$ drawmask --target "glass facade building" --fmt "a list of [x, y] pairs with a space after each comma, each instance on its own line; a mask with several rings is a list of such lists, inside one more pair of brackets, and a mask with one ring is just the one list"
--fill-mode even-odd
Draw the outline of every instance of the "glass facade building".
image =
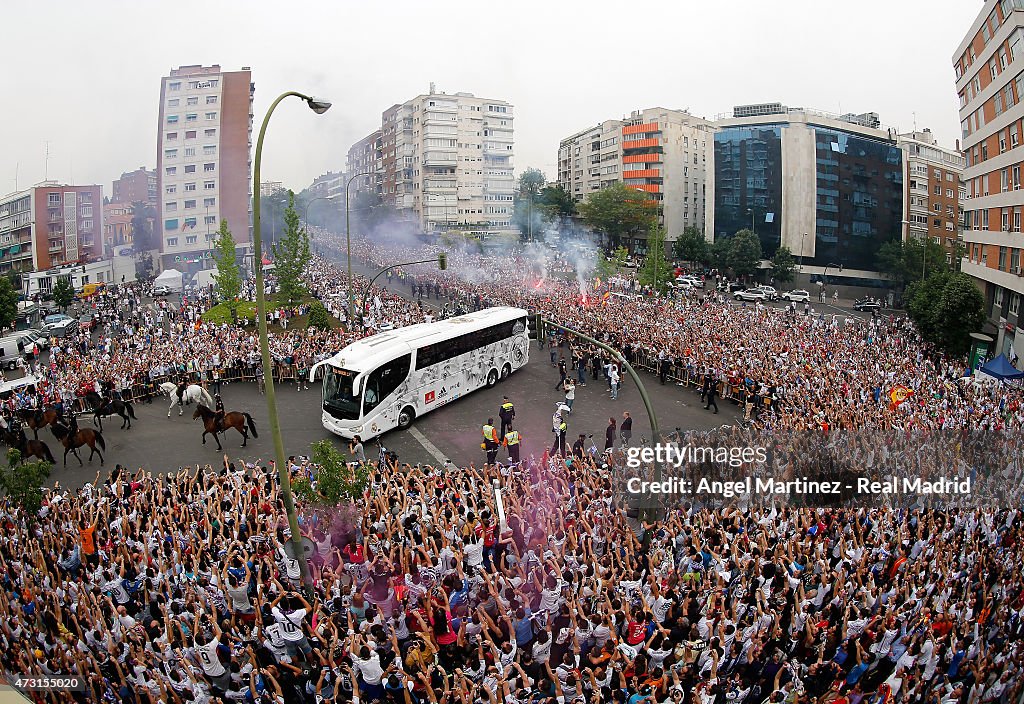
[[764, 256], [771, 257], [781, 243], [782, 211], [782, 128], [778, 124], [750, 127], [732, 127], [719, 130], [714, 137], [715, 190], [714, 195], [714, 238], [729, 237], [742, 229], [753, 229], [761, 241]]
[[902, 150], [896, 145], [837, 130], [814, 127], [815, 138], [816, 190], [816, 241], [814, 263], [822, 265], [833, 262], [842, 264], [848, 269], [877, 270], [877, 252], [885, 242], [901, 238], [904, 192]]

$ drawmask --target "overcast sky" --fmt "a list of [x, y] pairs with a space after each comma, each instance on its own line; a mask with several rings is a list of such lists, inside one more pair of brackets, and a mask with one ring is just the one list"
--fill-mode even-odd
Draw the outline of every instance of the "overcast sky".
[[273, 98], [288, 89], [321, 94], [335, 105], [321, 117], [292, 100], [276, 110], [264, 149], [263, 176], [299, 190], [324, 171], [343, 169], [349, 144], [378, 127], [382, 110], [426, 91], [433, 80], [438, 90], [504, 99], [515, 105], [515, 171], [536, 165], [554, 180], [558, 140], [589, 126], [643, 107], [689, 108], [693, 114], [710, 118], [739, 104], [775, 101], [833, 112], [878, 112], [884, 125], [907, 130], [930, 127], [943, 145], [952, 146], [960, 134], [951, 55], [984, 4], [977, 0], [858, 0], [764, 0], [640, 2], [522, 0], [509, 3], [443, 0], [247, 2], [179, 0], [173, 3], [100, 0], [14, 3], [4, 6], [4, 38], [0, 45], [0, 93], [3, 97], [0, 195], [25, 186], [43, 180], [46, 145], [49, 141], [48, 178], [77, 183], [101, 183], [107, 196], [114, 178], [141, 165], [154, 168], [160, 78], [179, 65], [219, 63], [225, 71], [251, 65], [256, 85], [254, 143], [260, 121]]

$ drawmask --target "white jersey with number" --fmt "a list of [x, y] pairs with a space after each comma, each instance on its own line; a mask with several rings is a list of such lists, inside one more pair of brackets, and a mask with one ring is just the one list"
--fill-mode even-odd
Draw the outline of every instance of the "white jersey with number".
[[294, 611], [287, 615], [277, 607], [273, 607], [272, 614], [280, 627], [282, 635], [285, 640], [291, 642], [298, 642], [302, 640], [304, 636], [302, 629], [302, 622], [306, 615], [306, 609], [301, 609]]
[[218, 677], [223, 675], [226, 671], [219, 658], [217, 653], [217, 649], [219, 645], [219, 638], [215, 638], [205, 645], [197, 645], [195, 649], [197, 656], [198, 656], [205, 674], [210, 677]]

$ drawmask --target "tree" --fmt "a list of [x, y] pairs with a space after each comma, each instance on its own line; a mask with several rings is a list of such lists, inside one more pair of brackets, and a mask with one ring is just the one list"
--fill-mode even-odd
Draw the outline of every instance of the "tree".
[[242, 281], [237, 259], [235, 242], [229, 229], [226, 219], [222, 219], [214, 245], [214, 259], [217, 265], [217, 272], [214, 277], [217, 292], [221, 300], [227, 303], [233, 320], [237, 321], [237, 312], [242, 286]]
[[11, 282], [10, 278], [5, 276], [0, 278], [0, 321], [5, 326], [9, 325], [13, 328], [17, 315], [18, 295]]
[[274, 254], [275, 275], [279, 286], [279, 301], [291, 306], [301, 301], [306, 294], [306, 289], [301, 277], [306, 263], [309, 259], [310, 251], [308, 234], [304, 228], [300, 228], [298, 215], [294, 208], [294, 194], [289, 190], [289, 201], [284, 214], [284, 233], [273, 250]]
[[74, 297], [74, 290], [69, 276], [65, 275], [57, 278], [52, 290], [53, 300], [58, 307], [64, 310], [70, 305]]
[[762, 249], [760, 240], [754, 232], [748, 229], [738, 231], [729, 241], [728, 258], [728, 265], [737, 276], [753, 274], [757, 269], [762, 257]]
[[676, 259], [693, 263], [708, 263], [710, 252], [709, 244], [700, 230], [693, 226], [685, 227], [683, 233], [674, 241], [672, 252]]
[[544, 187], [540, 193], [540, 205], [545, 208], [552, 217], [562, 218], [573, 217], [576, 213], [576, 203], [570, 194], [560, 185]]
[[709, 248], [708, 258], [713, 266], [719, 270], [723, 270], [729, 267], [729, 258], [731, 242], [729, 238], [720, 237], [715, 239]]
[[772, 264], [771, 272], [772, 276], [776, 281], [785, 282], [789, 282], [793, 280], [796, 268], [793, 256], [787, 246], [780, 246], [771, 260]]
[[647, 240], [647, 254], [643, 265], [638, 273], [638, 280], [643, 285], [652, 287], [659, 292], [664, 292], [674, 278], [673, 270], [669, 263], [665, 250], [665, 233], [663, 228], [654, 225], [650, 231]]
[[550, 218], [550, 214], [544, 206], [539, 195], [546, 182], [546, 178], [543, 172], [538, 169], [531, 167], [522, 172], [519, 177], [519, 182], [513, 209], [513, 224], [520, 230], [521, 238], [535, 237], [545, 229]]
[[308, 328], [317, 328], [325, 330], [330, 329], [330, 317], [325, 307], [320, 301], [316, 300], [311, 303], [308, 318]]
[[942, 245], [929, 238], [924, 239], [912, 238], [905, 241], [895, 240], [887, 242], [880, 247], [876, 259], [876, 267], [900, 287], [922, 279], [922, 275], [926, 278], [935, 273], [954, 271], [958, 269], [961, 250], [954, 251], [952, 267], [947, 261], [947, 251]]
[[578, 206], [578, 210], [584, 221], [591, 228], [607, 235], [615, 247], [619, 246], [623, 237], [639, 232], [648, 231], [652, 225], [656, 224], [657, 211], [653, 201], [648, 200], [646, 193], [620, 183], [616, 183], [591, 194]]
[[300, 499], [314, 505], [335, 506], [343, 502], [352, 502], [362, 496], [368, 484], [369, 478], [369, 467], [364, 462], [354, 466], [349, 465], [341, 454], [330, 440], [322, 440], [312, 444], [313, 452], [312, 461], [316, 468], [315, 477], [315, 489], [308, 481], [296, 482], [293, 487]]
[[32, 522], [42, 506], [43, 497], [42, 488], [49, 477], [52, 467], [50, 463], [42, 460], [22, 463], [21, 452], [13, 448], [8, 450], [8, 467], [0, 470], [0, 487], [14, 506], [21, 506], [28, 520]]
[[951, 355], [963, 355], [968, 351], [970, 344], [969, 333], [979, 331], [985, 321], [984, 298], [968, 274], [938, 271], [932, 274], [925, 280], [912, 282], [907, 290], [908, 303], [908, 313], [924, 339]]
[[595, 276], [605, 279], [618, 276], [625, 264], [629, 256], [628, 250], [621, 246], [613, 251], [611, 255], [607, 257], [599, 251], [597, 264], [594, 269]]

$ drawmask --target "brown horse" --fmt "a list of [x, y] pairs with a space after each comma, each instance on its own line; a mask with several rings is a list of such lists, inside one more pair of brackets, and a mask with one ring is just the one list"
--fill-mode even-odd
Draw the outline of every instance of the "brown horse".
[[[258, 438], [257, 430], [251, 415], [245, 412], [227, 412], [218, 424], [217, 414], [206, 406], [198, 403], [193, 415], [193, 420], [202, 418], [204, 425], [204, 432], [202, 438], [204, 445], [206, 441], [206, 434], [212, 434], [217, 444], [218, 451], [223, 449], [219, 441], [218, 433], [223, 433], [229, 428], [234, 428], [243, 435], [243, 442], [241, 447], [246, 447], [249, 431], [254, 438]], [[248, 431], [245, 425], [248, 424]]]
[[91, 462], [94, 453], [99, 455], [101, 467], [104, 463], [104, 458], [97, 445], [105, 451], [105, 443], [100, 432], [90, 428], [79, 429], [75, 417], [71, 416], [71, 427], [59, 422], [53, 424], [52, 431], [65, 448], [64, 453], [64, 464], [66, 468], [68, 452], [72, 452], [82, 465], [82, 461], [76, 449], [87, 444], [91, 449], [89, 460]]
[[15, 433], [6, 428], [3, 432], [3, 441], [10, 447], [16, 449], [20, 452], [23, 462], [33, 456], [55, 465], [55, 461], [48, 447], [44, 442], [37, 440], [28, 440], [23, 430], [16, 431]]
[[17, 415], [20, 420], [33, 430], [35, 439], [38, 440], [38, 430], [54, 424], [61, 420], [62, 416], [54, 407], [50, 406], [43, 409], [35, 409], [25, 408], [17, 410]]

